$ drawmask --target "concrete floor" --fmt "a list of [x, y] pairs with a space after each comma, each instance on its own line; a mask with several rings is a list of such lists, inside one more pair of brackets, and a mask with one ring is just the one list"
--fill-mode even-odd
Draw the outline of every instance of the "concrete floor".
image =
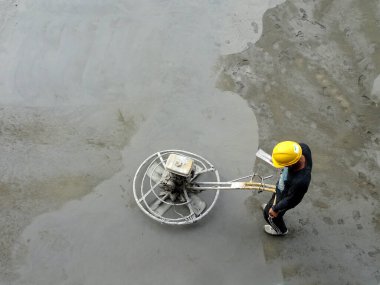
[[[0, 284], [314, 284], [380, 284], [379, 243], [378, 177], [380, 156], [379, 137], [379, 43], [380, 2], [339, 1], [197, 1], [63, 0], [57, 1], [38, 0], [0, 2], [0, 130], [1, 166], [0, 201]], [[314, 154], [313, 182], [303, 203], [286, 216], [291, 233], [285, 238], [277, 239], [265, 235], [259, 205], [270, 197], [264, 193], [223, 193], [213, 211], [199, 223], [185, 228], [160, 225], [143, 214], [136, 205], [132, 193], [132, 179], [140, 163], [153, 152], [166, 149], [184, 149], [204, 156], [217, 167], [224, 181], [251, 173], [258, 145], [269, 152], [276, 142], [284, 139], [292, 139], [308, 142]], [[264, 164], [256, 161], [256, 170], [270, 174], [274, 171]]]

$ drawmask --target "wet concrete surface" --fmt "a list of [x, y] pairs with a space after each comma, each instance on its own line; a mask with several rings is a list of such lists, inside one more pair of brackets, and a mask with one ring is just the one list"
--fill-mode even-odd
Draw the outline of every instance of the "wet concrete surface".
[[[162, 1], [47, 1], [40, 0], [31, 2], [13, 1], [0, 4], [0, 42], [1, 142], [0, 284], [289, 284], [376, 284], [380, 282], [379, 245], [380, 213], [378, 209], [379, 131], [379, 1], [285, 1], [226, 1], [222, 3], [198, 1], [189, 3]], [[132, 192], [133, 175], [141, 162], [152, 153], [166, 149], [184, 149], [204, 156], [216, 166], [225, 181], [251, 172], [257, 146], [269, 151], [278, 140], [291, 139], [307, 142], [313, 151], [314, 167], [312, 186], [303, 203], [285, 216], [291, 232], [287, 237], [279, 239], [266, 236], [262, 231], [263, 223], [259, 205], [269, 198], [267, 194], [223, 193], [213, 211], [197, 225], [178, 228], [161, 225], [145, 216], [136, 206]], [[256, 161], [256, 168], [262, 173], [273, 173], [272, 169]]]
[[226, 56], [221, 59], [222, 72], [218, 84], [220, 88], [237, 92], [249, 102], [256, 114], [259, 126], [260, 146], [269, 150], [276, 141], [290, 138], [308, 143], [313, 151], [314, 163], [312, 185], [302, 205], [289, 213], [287, 218], [292, 234], [284, 243], [269, 239], [264, 242], [264, 250], [269, 258], [280, 263], [284, 280], [290, 284], [376, 284], [380, 283], [379, 242], [379, 156], [380, 152], [379, 127], [380, 117], [377, 79], [380, 71], [379, 47], [380, 1], [289, 1], [267, 11], [263, 18], [263, 34], [258, 42], [241, 53]]

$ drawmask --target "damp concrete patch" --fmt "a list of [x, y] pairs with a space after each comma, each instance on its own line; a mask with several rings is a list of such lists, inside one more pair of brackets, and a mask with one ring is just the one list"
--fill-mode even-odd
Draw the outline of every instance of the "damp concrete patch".
[[[339, 283], [376, 284], [380, 281], [379, 262], [368, 253], [376, 249], [379, 236], [378, 225], [378, 209], [379, 197], [376, 190], [379, 183], [379, 129], [380, 115], [376, 92], [380, 68], [379, 47], [379, 7], [377, 1], [362, 3], [351, 1], [342, 2], [330, 1], [287, 1], [277, 7], [267, 10], [263, 18], [263, 33], [258, 41], [243, 52], [222, 57], [220, 65], [221, 74], [218, 83], [220, 89], [238, 92], [251, 105], [258, 119], [260, 144], [264, 148], [270, 149], [276, 142], [287, 139], [308, 143], [313, 153], [314, 161], [312, 184], [302, 204], [286, 216], [293, 237], [280, 245], [274, 239], [265, 250], [270, 257], [277, 251], [277, 259], [284, 264], [283, 271], [284, 279], [292, 284], [317, 283]], [[301, 217], [309, 222], [296, 223]]]

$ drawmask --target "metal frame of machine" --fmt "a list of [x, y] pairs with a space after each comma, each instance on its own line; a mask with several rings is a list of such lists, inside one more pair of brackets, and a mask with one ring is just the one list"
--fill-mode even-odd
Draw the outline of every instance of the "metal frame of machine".
[[[275, 193], [275, 185], [265, 184], [264, 181], [273, 176], [262, 177], [255, 173], [226, 182], [221, 182], [218, 172], [210, 162], [204, 158], [196, 154], [182, 150], [165, 150], [153, 154], [143, 161], [137, 170], [133, 182], [133, 191], [136, 202], [141, 210], [151, 218], [161, 223], [176, 225], [181, 225], [195, 223], [207, 215], [214, 206], [219, 196], [220, 190], [250, 190], [265, 191]], [[263, 151], [259, 150], [257, 154], [258, 157], [263, 156]], [[250, 177], [249, 181], [239, 181]], [[268, 157], [264, 151], [264, 157]]]

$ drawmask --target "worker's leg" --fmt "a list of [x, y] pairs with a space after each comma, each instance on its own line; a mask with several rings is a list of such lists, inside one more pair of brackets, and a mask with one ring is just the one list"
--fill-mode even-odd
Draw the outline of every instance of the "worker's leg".
[[284, 212], [280, 213], [279, 214], [276, 218], [271, 218], [269, 215], [269, 209], [272, 207], [275, 195], [274, 194], [263, 211], [263, 215], [265, 220], [267, 221], [269, 225], [271, 225], [274, 230], [279, 234], [284, 234], [287, 232], [287, 228], [285, 223], [283, 219], [283, 217], [285, 213]]
[[275, 198], [275, 194], [273, 194], [271, 198], [268, 202], [263, 210], [263, 214], [264, 218], [267, 222], [268, 224], [269, 222], [268, 218], [269, 216], [269, 210], [273, 205], [274, 200]]
[[287, 229], [286, 225], [283, 219], [283, 214], [279, 213], [279, 215], [275, 218], [271, 218], [268, 214], [268, 218], [267, 220], [269, 224], [270, 225], [271, 225], [274, 230], [279, 234], [286, 234], [288, 230]]

